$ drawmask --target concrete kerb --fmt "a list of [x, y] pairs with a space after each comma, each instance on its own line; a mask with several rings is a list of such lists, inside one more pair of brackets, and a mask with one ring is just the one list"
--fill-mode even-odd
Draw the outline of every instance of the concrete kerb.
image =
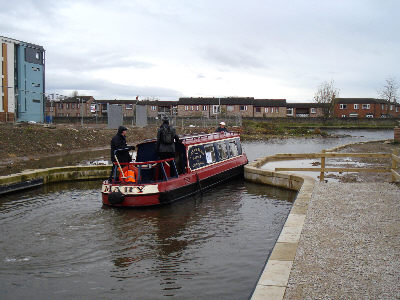
[[274, 156], [267, 156], [256, 160], [244, 167], [245, 179], [254, 182], [276, 186], [298, 191], [298, 194], [278, 239], [273, 249], [254, 290], [251, 298], [252, 300], [269, 299], [283, 299], [287, 286], [289, 277], [305, 220], [308, 207], [315, 184], [315, 179], [305, 175], [293, 174], [286, 172], [276, 172], [272, 170], [261, 168], [266, 162], [277, 160]]
[[34, 186], [55, 182], [79, 180], [101, 179], [108, 178], [111, 166], [112, 165], [103, 165], [99, 166], [77, 166], [57, 167], [44, 169], [28, 170], [16, 174], [4, 176], [0, 176], [0, 194], [3, 194], [33, 187]]

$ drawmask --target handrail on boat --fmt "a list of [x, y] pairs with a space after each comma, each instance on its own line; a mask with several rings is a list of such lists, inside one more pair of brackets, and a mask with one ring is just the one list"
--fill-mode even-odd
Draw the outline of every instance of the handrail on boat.
[[[155, 161], [137, 162], [120, 163], [117, 161], [112, 164], [114, 164], [120, 167], [122, 171], [121, 165], [122, 166], [133, 166], [137, 167], [138, 171], [138, 172], [135, 184], [139, 184], [143, 183], [142, 176], [142, 167], [145, 165], [152, 165], [151, 168], [155, 167], [160, 166], [163, 177], [164, 178], [160, 181], [167, 181], [172, 177], [168, 177], [168, 175], [165, 168], [164, 163], [171, 162], [171, 167], [169, 164], [168, 166], [173, 169], [176, 178], [179, 176], [177, 168], [175, 162], [174, 158], [166, 158], [168, 159], [157, 160]], [[113, 177], [114, 178], [113, 182], [117, 182], [116, 177], [116, 170]], [[155, 183], [156, 181], [156, 177], [154, 181]], [[124, 178], [125, 178], [123, 174], [122, 176]]]

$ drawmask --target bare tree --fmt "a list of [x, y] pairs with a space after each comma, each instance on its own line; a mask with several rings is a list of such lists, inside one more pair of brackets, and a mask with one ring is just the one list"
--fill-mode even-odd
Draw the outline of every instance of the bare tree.
[[320, 84], [314, 96], [314, 100], [318, 103], [322, 104], [323, 105], [322, 110], [323, 110], [324, 118], [326, 119], [332, 116], [334, 106], [334, 102], [335, 98], [339, 96], [339, 89], [335, 88], [333, 79], [329, 82], [326, 81]]
[[384, 87], [380, 90], [378, 92], [379, 97], [386, 100], [391, 103], [397, 103], [397, 101], [399, 97], [398, 92], [399, 88], [399, 84], [394, 77], [389, 77], [391, 78], [387, 78]]

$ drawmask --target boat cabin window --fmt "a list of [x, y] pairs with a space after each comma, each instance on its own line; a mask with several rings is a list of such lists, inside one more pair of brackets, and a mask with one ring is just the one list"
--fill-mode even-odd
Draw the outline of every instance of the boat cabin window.
[[229, 142], [230, 156], [233, 157], [238, 156], [239, 150], [238, 152], [237, 142], [234, 140], [232, 140], [230, 141]]
[[191, 170], [195, 170], [227, 159], [241, 155], [242, 151], [239, 138], [235, 139], [231, 139], [218, 141], [213, 143], [190, 146], [188, 150], [188, 158], [189, 166]]
[[214, 144], [208, 144], [204, 146], [206, 155], [206, 160], [207, 164], [215, 163], [216, 161], [216, 154], [214, 148]]
[[216, 143], [217, 145], [217, 149], [219, 154], [219, 158], [220, 160], [224, 160], [228, 158], [228, 153], [227, 146], [225, 142], [220, 142]]

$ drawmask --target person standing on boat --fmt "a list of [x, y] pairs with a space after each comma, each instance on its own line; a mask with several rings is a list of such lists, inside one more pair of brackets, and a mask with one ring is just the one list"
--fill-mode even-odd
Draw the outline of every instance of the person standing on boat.
[[[127, 128], [123, 126], [119, 126], [117, 134], [112, 138], [111, 143], [111, 160], [113, 164], [109, 180], [110, 181], [112, 180], [114, 172], [118, 167], [118, 166], [114, 164], [116, 161], [115, 154], [116, 155], [119, 163], [128, 163], [132, 161], [132, 157], [129, 153], [130, 150], [134, 150], [136, 148], [133, 146], [128, 146], [126, 140], [126, 133], [128, 129]], [[120, 149], [121, 149], [121, 151], [117, 151], [116, 154], [113, 152]]]
[[162, 117], [163, 122], [157, 132], [157, 138], [156, 151], [160, 159], [175, 158], [175, 142], [179, 142], [179, 137], [176, 133], [175, 129], [169, 125], [169, 120], [167, 116]]
[[216, 129], [216, 132], [228, 132], [227, 128], [224, 126], [226, 126], [225, 122], [220, 122], [220, 126]]

